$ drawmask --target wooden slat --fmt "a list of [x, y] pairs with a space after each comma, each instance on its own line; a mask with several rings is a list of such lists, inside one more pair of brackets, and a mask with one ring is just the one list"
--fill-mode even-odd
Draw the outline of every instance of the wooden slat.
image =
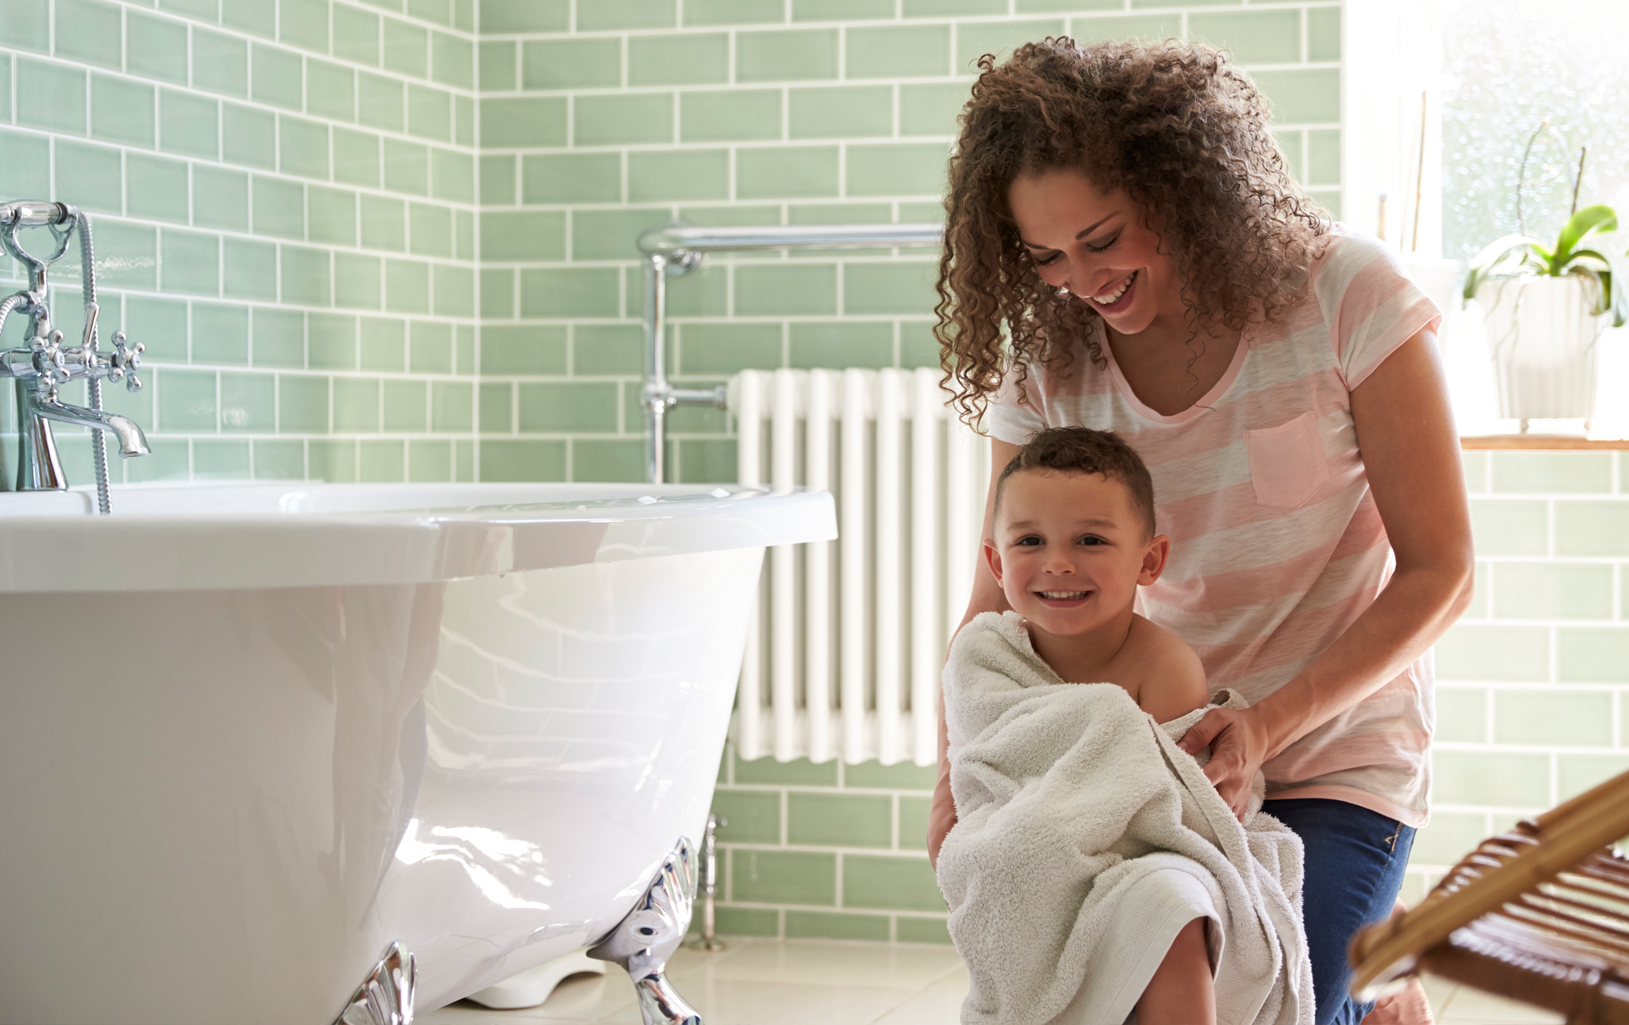
[[[1600, 931], [1604, 923], [1585, 920], [1555, 907], [1535, 909], [1526, 899], [1533, 894], [1544, 900], [1545, 887], [1558, 885], [1580, 896], [1593, 889], [1596, 897], [1618, 898], [1622, 863], [1606, 846], [1629, 833], [1629, 776], [1629, 772], [1602, 784], [1509, 833], [1489, 839], [1458, 864], [1416, 909], [1364, 931], [1353, 942], [1354, 992], [1411, 966], [1462, 930], [1499, 933], [1533, 914], [1549, 919], [1549, 928], [1525, 922], [1511, 940], [1524, 939], [1536, 956], [1581, 959], [1593, 970], [1603, 966], [1598, 937], [1587, 937], [1581, 930]], [[1611, 915], [1609, 909], [1590, 907], [1592, 914]], [[1547, 933], [1552, 940], [1541, 943], [1535, 937]], [[1565, 937], [1559, 930], [1581, 933]], [[1510, 952], [1519, 961], [1520, 948]], [[1629, 962], [1612, 961], [1624, 964], [1629, 979]]]

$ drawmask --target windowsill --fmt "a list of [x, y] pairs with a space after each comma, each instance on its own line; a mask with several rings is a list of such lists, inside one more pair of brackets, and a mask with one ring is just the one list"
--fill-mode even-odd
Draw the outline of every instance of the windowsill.
[[1543, 434], [1493, 434], [1461, 437], [1462, 450], [1545, 450], [1552, 451], [1575, 450], [1629, 450], [1629, 438], [1604, 438], [1575, 435]]

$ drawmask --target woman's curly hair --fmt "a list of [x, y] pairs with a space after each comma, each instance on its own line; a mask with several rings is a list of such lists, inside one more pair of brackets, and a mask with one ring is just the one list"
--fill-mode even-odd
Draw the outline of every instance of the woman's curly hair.
[[1284, 164], [1269, 127], [1270, 105], [1244, 73], [1212, 46], [1175, 40], [1151, 45], [1111, 42], [1080, 46], [1066, 37], [1021, 45], [1003, 65], [987, 54], [962, 116], [959, 141], [950, 162], [944, 245], [937, 284], [936, 326], [946, 383], [964, 420], [977, 422], [1010, 365], [1023, 377], [1028, 363], [1067, 367], [1075, 343], [1083, 339], [1093, 362], [1106, 363], [1088, 326], [1099, 314], [1077, 295], [1060, 296], [1042, 280], [1020, 237], [1007, 197], [1016, 177], [1061, 168], [1074, 168], [1105, 193], [1121, 189], [1163, 224], [1162, 247], [1174, 256], [1190, 324], [1241, 330], [1253, 319], [1269, 321], [1300, 301], [1299, 283], [1329, 223], [1305, 198]]

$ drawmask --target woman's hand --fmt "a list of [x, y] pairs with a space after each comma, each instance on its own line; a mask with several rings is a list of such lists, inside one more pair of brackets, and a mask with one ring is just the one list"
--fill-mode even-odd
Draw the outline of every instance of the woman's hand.
[[1211, 758], [1203, 770], [1222, 798], [1242, 821], [1247, 812], [1254, 777], [1269, 756], [1272, 743], [1265, 725], [1254, 708], [1242, 709], [1215, 708], [1209, 712], [1189, 730], [1179, 743], [1180, 748], [1193, 756], [1206, 747], [1211, 747]]

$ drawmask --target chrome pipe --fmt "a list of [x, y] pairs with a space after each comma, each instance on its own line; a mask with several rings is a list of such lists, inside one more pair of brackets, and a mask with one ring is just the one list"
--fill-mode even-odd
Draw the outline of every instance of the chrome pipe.
[[644, 232], [637, 241], [641, 252], [648, 254], [698, 253], [735, 250], [811, 249], [834, 248], [891, 248], [937, 246], [942, 242], [943, 226], [930, 223], [861, 225], [737, 227], [702, 228], [676, 225]]
[[18, 411], [19, 429], [18, 462], [15, 490], [59, 490], [68, 488], [68, 483], [62, 472], [60, 459], [52, 432], [44, 417], [33, 415], [32, 406], [39, 396], [32, 382], [18, 377], [16, 381], [15, 400]]
[[647, 423], [647, 480], [651, 483], [665, 482], [665, 416], [675, 405], [710, 404], [725, 408], [725, 386], [708, 389], [674, 389], [665, 376], [665, 277], [683, 275], [698, 266], [707, 252], [737, 251], [875, 248], [882, 249], [937, 246], [943, 242], [943, 226], [931, 223], [904, 224], [727, 227], [709, 228], [676, 224], [642, 233], [637, 243], [645, 262], [646, 378], [641, 397]]
[[716, 832], [719, 827], [727, 825], [727, 821], [714, 814], [709, 814], [703, 837], [700, 864], [700, 874], [697, 893], [701, 906], [702, 916], [700, 935], [698, 939], [687, 942], [687, 946], [709, 952], [715, 952], [727, 949], [727, 944], [716, 936], [716, 901], [720, 876], [716, 843]]
[[75, 214], [74, 208], [62, 203], [38, 201], [19, 201], [0, 205], [0, 226], [34, 227], [61, 224], [72, 218]]
[[665, 372], [665, 282], [668, 260], [664, 254], [650, 254], [645, 260], [647, 357], [646, 362], [646, 378], [641, 398], [645, 410], [647, 430], [646, 464], [648, 481], [657, 484], [665, 482], [665, 417], [670, 405], [668, 393], [670, 389]]
[[665, 300], [667, 276], [686, 273], [700, 258], [694, 254], [674, 254], [652, 253], [645, 260], [646, 308], [646, 378], [640, 400], [646, 414], [647, 430], [647, 482], [659, 484], [665, 482], [665, 417], [672, 407], [683, 404], [711, 404], [723, 409], [726, 403], [726, 389], [722, 385], [709, 389], [681, 389], [673, 387], [666, 377], [664, 336], [665, 332]]
[[690, 389], [670, 388], [668, 393], [674, 404], [710, 404], [720, 409], [727, 409], [727, 385], [717, 385], [712, 388]]

